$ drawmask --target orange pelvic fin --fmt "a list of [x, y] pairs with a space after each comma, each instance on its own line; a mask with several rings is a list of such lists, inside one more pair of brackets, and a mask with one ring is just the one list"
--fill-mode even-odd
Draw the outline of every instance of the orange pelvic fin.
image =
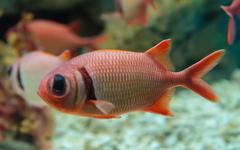
[[113, 110], [115, 106], [111, 103], [103, 100], [89, 100], [89, 102], [90, 102], [96, 106], [96, 108], [97, 108], [104, 114], [108, 114], [112, 111], [110, 110]]
[[208, 84], [201, 79], [201, 77], [202, 77], [207, 73], [214, 67], [215, 67], [223, 55], [225, 51], [223, 50], [218, 50], [207, 56], [198, 62], [184, 70], [182, 72], [183, 77], [184, 81], [183, 85], [188, 88], [192, 90], [200, 95], [205, 98], [211, 101], [215, 101], [217, 100], [217, 96], [215, 94], [211, 89]]
[[153, 60], [159, 64], [163, 65], [166, 69], [173, 70], [174, 68], [169, 58], [169, 54], [171, 47], [171, 39], [167, 39], [165, 40], [164, 40], [150, 49], [145, 52], [145, 54], [146, 54], [152, 58]]
[[63, 53], [59, 55], [59, 58], [65, 61], [69, 60], [71, 58], [71, 54], [70, 50], [64, 50], [66, 51], [62, 52]]
[[158, 114], [164, 115], [167, 116], [171, 116], [173, 115], [169, 108], [169, 104], [171, 99], [174, 92], [174, 89], [167, 89], [155, 103], [149, 107], [145, 109], [144, 110], [144, 111], [153, 113]]

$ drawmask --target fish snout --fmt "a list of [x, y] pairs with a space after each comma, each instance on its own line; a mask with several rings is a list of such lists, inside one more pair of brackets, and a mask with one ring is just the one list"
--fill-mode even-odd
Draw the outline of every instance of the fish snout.
[[47, 84], [46, 80], [42, 80], [39, 85], [37, 92], [37, 93], [43, 100], [47, 100], [48, 91], [47, 88]]

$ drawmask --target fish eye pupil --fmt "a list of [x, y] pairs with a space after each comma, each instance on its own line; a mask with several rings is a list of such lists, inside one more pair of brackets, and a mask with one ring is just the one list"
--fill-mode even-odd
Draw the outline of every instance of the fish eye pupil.
[[52, 90], [55, 95], [60, 96], [64, 95], [66, 90], [66, 82], [65, 77], [59, 74], [56, 74], [54, 77], [53, 81]]
[[9, 77], [12, 73], [12, 66], [11, 66], [7, 69], [7, 73]]

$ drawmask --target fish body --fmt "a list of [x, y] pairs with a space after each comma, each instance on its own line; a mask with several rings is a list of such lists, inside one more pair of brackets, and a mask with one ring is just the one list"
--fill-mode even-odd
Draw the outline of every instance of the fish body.
[[94, 50], [97, 49], [96, 43], [98, 42], [99, 37], [81, 37], [77, 35], [74, 31], [76, 27], [76, 23], [72, 24], [68, 26], [63, 24], [48, 20], [40, 19], [35, 19], [37, 20], [33, 20], [20, 24], [21, 26], [17, 28], [13, 28], [9, 31], [8, 35], [11, 35], [11, 30], [13, 34], [14, 33], [18, 32], [22, 33], [19, 38], [23, 40], [19, 41], [23, 43], [25, 42], [29, 45], [26, 49], [34, 50], [39, 49], [44, 50], [50, 53], [57, 55], [61, 54], [64, 50], [69, 49], [74, 50], [81, 47], [86, 47], [90, 49], [90, 50]]
[[97, 118], [116, 118], [123, 114], [134, 111], [142, 111], [165, 115], [171, 115], [171, 112], [168, 106], [175, 87], [178, 86], [184, 86], [196, 92], [202, 96], [210, 100], [215, 101], [217, 97], [203, 80], [199, 79], [207, 72], [214, 67], [224, 52], [222, 50], [217, 51], [185, 70], [180, 72], [173, 72], [169, 70], [172, 66], [168, 58], [168, 52], [171, 44], [171, 40], [165, 40], [144, 53], [126, 51], [112, 50], [101, 50], [81, 55], [72, 59], [53, 70], [43, 78], [39, 86], [38, 93], [48, 104], [61, 111], [67, 113], [90, 117]]
[[221, 7], [226, 13], [230, 18], [229, 17], [228, 28], [228, 32], [227, 39], [229, 44], [232, 44], [233, 43], [236, 36], [236, 31], [237, 33], [235, 19], [234, 17], [236, 16], [240, 17], [240, 0], [234, 0], [230, 6], [221, 6]]
[[68, 59], [69, 55], [69, 51], [65, 51], [60, 57], [55, 56], [42, 51], [36, 51], [26, 54], [18, 60], [11, 66], [11, 70], [9, 71], [9, 75], [12, 87], [15, 93], [25, 99], [31, 104], [35, 105], [36, 104], [44, 104], [41, 99], [37, 94], [36, 92], [39, 84], [42, 77], [55, 67], [56, 67], [65, 61], [64, 59]]
[[116, 7], [117, 11], [122, 18], [129, 24], [142, 24], [146, 25], [147, 23], [147, 7], [149, 4], [153, 6], [153, 8], [156, 8], [155, 3], [154, 5], [153, 0], [116, 0]]

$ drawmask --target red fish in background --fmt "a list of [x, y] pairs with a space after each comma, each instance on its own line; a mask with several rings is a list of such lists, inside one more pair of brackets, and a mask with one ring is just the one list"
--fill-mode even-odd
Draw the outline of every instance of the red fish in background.
[[236, 36], [236, 31], [237, 33], [236, 26], [236, 25], [234, 17], [237, 16], [240, 18], [240, 0], [234, 0], [230, 6], [221, 6], [221, 7], [226, 13], [230, 18], [228, 24], [228, 32], [227, 39], [229, 44], [232, 44], [233, 43]]
[[216, 101], [217, 97], [208, 85], [201, 78], [216, 65], [224, 53], [223, 50], [216, 51], [184, 70], [179, 72], [175, 72], [169, 71], [172, 67], [171, 63], [168, 58], [171, 42], [171, 40], [164, 40], [144, 53], [115, 50], [100, 50], [84, 54], [76, 57], [61, 65], [54, 69], [41, 80], [38, 90], [38, 93], [48, 104], [62, 112], [78, 115], [96, 118], [114, 118], [118, 117], [122, 114], [134, 111], [142, 111], [165, 115], [171, 115], [171, 111], [169, 109], [169, 104], [175, 87], [180, 86], [190, 89], [207, 99], [211, 101]]
[[105, 40], [105, 36], [89, 37], [81, 37], [76, 34], [73, 30], [75, 30], [78, 26], [77, 22], [73, 23], [72, 23], [68, 26], [63, 24], [48, 20], [41, 19], [38, 19], [34, 20], [24, 20], [20, 22], [17, 26], [10, 29], [7, 34], [12, 44], [13, 45], [19, 49], [19, 51], [26, 50], [35, 50], [39, 49], [47, 51], [53, 54], [58, 55], [62, 53], [63, 51], [67, 49], [74, 50], [81, 47], [86, 47], [90, 50], [94, 50], [97, 49], [97, 43], [102, 41]]
[[116, 0], [116, 9], [119, 14], [128, 24], [133, 24], [131, 25], [138, 24], [142, 24], [147, 25], [147, 7], [148, 5], [152, 5], [153, 8], [156, 9], [156, 5], [154, 4], [153, 0]]

